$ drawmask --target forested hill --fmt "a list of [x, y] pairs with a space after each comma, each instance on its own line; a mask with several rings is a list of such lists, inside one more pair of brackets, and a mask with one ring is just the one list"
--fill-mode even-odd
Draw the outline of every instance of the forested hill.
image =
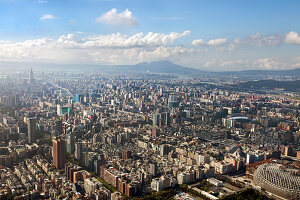
[[287, 91], [300, 92], [300, 80], [290, 81], [285, 81], [267, 80], [260, 80], [258, 81], [250, 81], [239, 84], [239, 86], [244, 88], [261, 89], [283, 89]]

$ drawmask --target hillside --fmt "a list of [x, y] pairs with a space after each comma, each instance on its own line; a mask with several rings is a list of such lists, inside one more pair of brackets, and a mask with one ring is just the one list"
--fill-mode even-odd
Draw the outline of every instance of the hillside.
[[263, 89], [284, 89], [284, 90], [296, 92], [300, 92], [300, 80], [292, 81], [285, 81], [267, 80], [260, 80], [258, 81], [250, 81], [243, 83], [242, 82], [239, 86], [244, 88]]

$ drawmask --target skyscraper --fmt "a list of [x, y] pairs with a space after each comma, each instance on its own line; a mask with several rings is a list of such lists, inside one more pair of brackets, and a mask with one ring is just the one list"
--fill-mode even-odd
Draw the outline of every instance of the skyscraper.
[[168, 102], [168, 107], [171, 111], [173, 107], [174, 108], [179, 106], [179, 102], [177, 101], [177, 97], [174, 95], [169, 95]]
[[62, 138], [58, 137], [53, 137], [53, 165], [58, 169], [64, 169], [65, 165], [65, 142]]
[[34, 81], [32, 67], [31, 70], [29, 73], [29, 82], [31, 85]]
[[81, 142], [77, 142], [76, 144], [75, 142], [75, 155], [76, 159], [80, 160], [81, 162], [82, 158], [82, 143]]
[[63, 132], [62, 121], [61, 120], [57, 120], [55, 123], [55, 130], [56, 134], [61, 135]]
[[153, 126], [159, 126], [161, 118], [161, 114], [159, 113], [154, 113], [153, 116]]
[[68, 132], [68, 134], [66, 136], [66, 144], [67, 148], [66, 148], [68, 153], [73, 154], [75, 150], [75, 143], [74, 132], [70, 131], [72, 132]]
[[31, 144], [36, 142], [36, 120], [32, 118], [30, 118], [30, 120], [29, 118], [27, 122], [28, 130], [28, 143]]

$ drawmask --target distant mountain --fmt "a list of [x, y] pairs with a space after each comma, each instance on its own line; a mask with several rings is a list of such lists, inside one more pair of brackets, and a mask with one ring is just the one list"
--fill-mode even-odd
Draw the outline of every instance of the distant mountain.
[[[166, 61], [146, 62], [141, 63], [134, 65], [112, 65], [108, 66], [98, 65], [88, 65], [81, 69], [84, 69], [82, 70], [95, 71], [118, 72], [122, 72], [127, 73], [125, 72], [144, 73], [160, 73], [179, 74], [183, 74], [200, 73], [205, 71], [203, 71], [191, 68], [181, 66], [173, 63], [169, 61], [165, 60]], [[76, 69], [80, 69], [79, 65], [78, 67], [77, 65]]]
[[250, 81], [243, 83], [239, 84], [239, 86], [244, 88], [261, 89], [283, 89], [287, 91], [300, 92], [300, 80], [292, 81], [285, 81], [267, 80], [261, 80], [257, 81]]
[[178, 65], [166, 60], [163, 61], [149, 62], [145, 62], [133, 65], [107, 65], [85, 64], [65, 64], [43, 63], [27, 63], [9, 62], [3, 63], [5, 62], [0, 62], [0, 70], [10, 70], [13, 68], [16, 70], [28, 70], [32, 68], [37, 71], [74, 71], [81, 72], [79, 71], [97, 72], [101, 72], [103, 71], [116, 73], [114, 72], [129, 73], [158, 73], [181, 74], [188, 74], [195, 73], [197, 74], [203, 72], [203, 71]]
[[300, 79], [300, 68], [289, 70], [253, 70], [233, 71], [213, 72], [205, 71], [197, 69], [185, 67], [171, 62], [167, 60], [162, 61], [145, 62], [133, 65], [108, 65], [86, 64], [66, 64], [44, 63], [33, 63], [11, 62], [0, 62], [0, 71], [9, 71], [13, 69], [23, 71], [29, 71], [31, 67], [35, 71], [65, 71], [88, 72], [113, 72], [130, 73], [134, 72], [141, 73], [157, 73], [180, 74], [195, 75], [201, 77], [224, 77], [228, 78], [237, 76], [245, 80], [256, 80], [263, 79], [267, 76], [287, 76], [296, 77]]
[[99, 70], [112, 71], [125, 72], [146, 73], [160, 73], [187, 74], [194, 73], [203, 72], [203, 71], [191, 68], [181, 66], [173, 63], [167, 60], [163, 61], [147, 62], [145, 62], [134, 65], [126, 65], [106, 66], [99, 66], [98, 68]]
[[166, 61], [147, 62], [137, 64], [131, 67], [131, 70], [138, 72], [142, 72], [161, 73], [191, 73], [200, 72], [200, 70], [190, 68], [181, 66], [182, 65], [178, 65], [166, 60]]
[[297, 69], [285, 70], [249, 70], [237, 71], [219, 72], [222, 74], [238, 75], [251, 76], [300, 76], [300, 68], [295, 68]]

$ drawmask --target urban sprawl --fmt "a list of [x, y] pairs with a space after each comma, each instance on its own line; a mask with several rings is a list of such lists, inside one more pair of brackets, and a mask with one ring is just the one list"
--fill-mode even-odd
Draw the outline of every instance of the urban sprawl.
[[204, 82], [199, 79], [153, 78], [154, 75], [125, 74], [115, 75], [96, 73], [54, 72], [31, 72], [13, 73], [0, 78], [0, 199], [12, 198], [17, 199], [102, 199], [113, 200], [145, 197], [159, 191], [173, 191], [173, 199], [217, 199], [237, 193], [247, 188], [252, 188], [273, 199], [300, 199], [300, 115], [300, 101], [287, 95], [273, 95], [234, 90], [222, 87], [216, 81]]

